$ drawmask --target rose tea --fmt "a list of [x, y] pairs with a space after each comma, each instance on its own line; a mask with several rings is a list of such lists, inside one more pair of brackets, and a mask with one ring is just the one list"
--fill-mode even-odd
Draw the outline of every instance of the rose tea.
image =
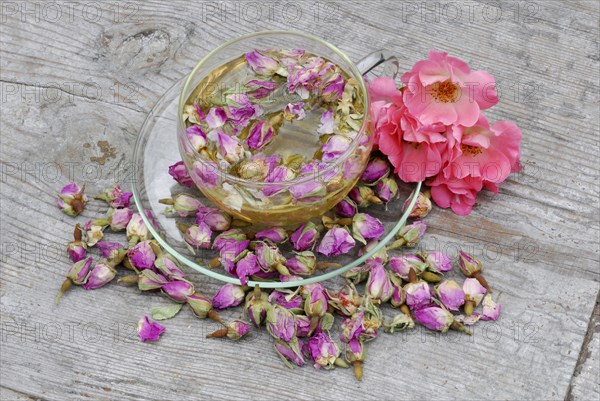
[[326, 58], [301, 50], [251, 50], [209, 72], [190, 93], [183, 108], [183, 120], [185, 124], [184, 159], [192, 177], [205, 195], [240, 218], [256, 223], [263, 222], [265, 213], [269, 213], [268, 222], [284, 225], [302, 222], [312, 216], [320, 215], [341, 200], [356, 182], [370, 152], [370, 141], [363, 128], [365, 113], [364, 95], [359, 82], [338, 65]]

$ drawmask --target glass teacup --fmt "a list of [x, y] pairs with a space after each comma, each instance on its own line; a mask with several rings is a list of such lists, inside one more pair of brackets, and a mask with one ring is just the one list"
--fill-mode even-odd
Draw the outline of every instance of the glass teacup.
[[[365, 167], [373, 144], [373, 138], [369, 117], [369, 96], [363, 75], [376, 65], [388, 60], [380, 53], [374, 53], [355, 65], [342, 51], [321, 39], [302, 33], [279, 31], [267, 31], [242, 36], [220, 46], [204, 57], [196, 66], [187, 79], [180, 96], [178, 110], [178, 141], [180, 153], [192, 180], [204, 195], [226, 211], [238, 218], [259, 226], [287, 226], [296, 225], [323, 214], [344, 198], [356, 183]], [[266, 165], [263, 159], [253, 158], [232, 166], [232, 159], [218, 161], [192, 142], [188, 133], [191, 104], [194, 98], [211, 99], [222, 105], [223, 99], [215, 100], [215, 93], [240, 93], [227, 87], [225, 91], [217, 83], [221, 73], [230, 69], [249, 52], [264, 49], [298, 49], [326, 60], [339, 68], [352, 83], [362, 112], [346, 144], [340, 152], [329, 156], [325, 162], [315, 161], [312, 165], [304, 159], [294, 156], [305, 152], [312, 140], [307, 136], [307, 142], [302, 142], [289, 133], [278, 138], [273, 155], [286, 162], [285, 169], [294, 176], [285, 179], [261, 176]], [[318, 141], [318, 126], [316, 122], [312, 128]], [[199, 109], [196, 101], [195, 108], [204, 117], [206, 110]], [[244, 127], [240, 136], [248, 135], [249, 128]], [[271, 115], [282, 120], [276, 110]], [[315, 109], [319, 104], [319, 99], [313, 100]], [[232, 169], [237, 169], [237, 174], [231, 174]]]

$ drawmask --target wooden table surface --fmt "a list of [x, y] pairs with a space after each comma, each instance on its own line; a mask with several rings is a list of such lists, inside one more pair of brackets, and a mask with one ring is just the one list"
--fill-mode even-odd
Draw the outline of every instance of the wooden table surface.
[[[1, 44], [1, 284], [1, 399], [121, 399], [391, 399], [596, 400], [600, 397], [599, 234], [599, 1], [475, 1], [456, 2], [386, 1], [204, 2], [155, 0], [122, 2], [1, 1]], [[131, 164], [133, 147], [142, 122], [162, 93], [191, 70], [197, 59], [228, 39], [263, 29], [292, 29], [311, 33], [334, 43], [355, 60], [381, 47], [397, 53], [403, 71], [434, 47], [466, 60], [474, 68], [490, 71], [498, 80], [501, 102], [488, 113], [491, 120], [512, 119], [523, 129], [523, 172], [508, 179], [496, 197], [483, 193], [470, 217], [459, 217], [437, 208], [428, 219], [431, 228], [424, 243], [450, 249], [465, 245], [484, 260], [487, 278], [496, 289], [504, 308], [501, 320], [477, 325], [473, 336], [434, 336], [424, 330], [383, 336], [370, 344], [363, 382], [358, 383], [348, 370], [316, 371], [311, 367], [286, 369], [275, 354], [265, 331], [238, 343], [203, 339], [216, 326], [183, 313], [166, 323], [168, 331], [157, 344], [138, 343], [133, 324], [153, 306], [168, 304], [161, 296], [140, 295], [136, 289], [112, 284], [95, 292], [71, 291], [56, 308], [54, 298], [68, 264], [64, 251], [75, 222], [100, 216], [106, 208], [95, 200], [76, 221], [56, 210], [55, 193], [68, 181], [87, 182], [89, 195], [99, 192], [114, 181], [115, 173]], [[205, 292], [211, 294], [219, 284], [192, 273], [192, 280]]]

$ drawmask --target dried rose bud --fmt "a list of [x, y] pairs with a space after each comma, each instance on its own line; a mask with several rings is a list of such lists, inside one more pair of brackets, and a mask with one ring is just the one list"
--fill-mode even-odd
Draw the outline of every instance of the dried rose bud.
[[368, 185], [374, 185], [384, 178], [387, 177], [390, 171], [390, 167], [387, 161], [379, 157], [373, 157], [368, 163], [366, 167], [361, 176], [360, 180], [364, 183]]
[[134, 213], [131, 218], [127, 225], [126, 230], [128, 242], [130, 247], [133, 247], [137, 242], [147, 240], [152, 238], [152, 235], [149, 231], [147, 227], [139, 213]]
[[88, 257], [87, 259], [80, 260], [72, 265], [67, 272], [66, 279], [63, 283], [60, 289], [56, 299], [56, 304], [58, 304], [63, 294], [70, 288], [72, 284], [81, 285], [85, 284], [89, 273], [92, 262], [92, 258]]
[[327, 292], [329, 305], [335, 309], [339, 313], [344, 316], [351, 316], [358, 311], [358, 309], [362, 302], [362, 297], [356, 288], [353, 283], [342, 286], [336, 293]]
[[111, 230], [116, 232], [125, 230], [133, 216], [134, 212], [128, 208], [121, 208], [119, 209], [109, 209], [108, 214], [108, 222], [110, 225]]
[[418, 256], [411, 254], [403, 256], [395, 256], [390, 259], [389, 264], [390, 269], [397, 275], [404, 280], [408, 282], [412, 270], [415, 276], [419, 274], [426, 269], [426, 264]]
[[395, 274], [391, 272], [388, 272], [388, 275], [390, 282], [392, 290], [392, 294], [390, 298], [390, 304], [394, 307], [398, 308], [406, 303], [406, 293], [404, 289], [402, 284], [402, 280]]
[[[306, 337], [310, 335], [311, 331], [310, 327], [311, 323], [311, 319], [306, 315], [294, 314], [295, 318], [296, 334], [297, 337]], [[294, 309], [291, 310], [294, 312]]]
[[87, 245], [81, 241], [72, 241], [67, 244], [67, 252], [69, 256], [74, 263], [79, 261], [85, 259], [86, 253]]
[[418, 253], [419, 256], [426, 264], [427, 269], [437, 273], [447, 272], [452, 270], [452, 263], [450, 257], [443, 253], [439, 251], [434, 251], [432, 252], [422, 252]]
[[378, 199], [380, 199], [383, 203], [387, 203], [397, 196], [399, 191], [398, 185], [396, 179], [393, 177], [386, 177], [378, 182], [376, 186], [375, 193]]
[[323, 83], [322, 88], [322, 99], [326, 102], [332, 102], [338, 100], [342, 95], [344, 91], [345, 83], [343, 76], [339, 72], [335, 72]]
[[231, 136], [225, 133], [222, 129], [219, 128], [209, 133], [209, 139], [213, 133], [216, 135], [216, 141], [218, 145], [219, 155], [227, 162], [233, 164], [237, 163], [244, 158], [244, 148], [240, 141], [237, 137]]
[[66, 277], [71, 280], [73, 284], [79, 285], [83, 285], [87, 280], [88, 275], [92, 262], [92, 258], [88, 256], [88, 258], [75, 263], [71, 266], [67, 272]]
[[[430, 199], [423, 192], [419, 192], [416, 202], [411, 211], [408, 218], [416, 219], [420, 219], [424, 218], [428, 215], [432, 208], [432, 204]], [[407, 210], [414, 195], [414, 191], [406, 200], [403, 207], [403, 211]]]
[[368, 341], [373, 339], [378, 335], [378, 330], [383, 323], [383, 315], [381, 310], [373, 301], [370, 297], [365, 296], [363, 299], [363, 303], [359, 309], [364, 312], [363, 327], [363, 332], [361, 333], [361, 337], [364, 341]]
[[210, 249], [211, 245], [211, 240], [212, 232], [208, 225], [202, 222], [198, 223], [200, 224], [195, 224], [188, 227], [184, 227], [184, 224], [179, 224], [181, 228], [185, 228], [184, 236], [184, 241], [192, 247], [198, 249]]
[[308, 276], [312, 275], [315, 270], [316, 266], [316, 257], [313, 252], [309, 251], [305, 251], [301, 252], [295, 252], [295, 256], [287, 260], [285, 264], [288, 269], [291, 273], [296, 274], [302, 276]]
[[226, 337], [234, 341], [237, 341], [250, 331], [250, 326], [246, 323], [240, 320], [236, 320], [231, 322], [226, 325], [226, 328], [218, 330], [213, 333], [207, 335], [207, 338], [213, 338]]
[[342, 227], [335, 226], [325, 234], [318, 247], [317, 252], [326, 256], [337, 256], [348, 253], [355, 245], [355, 241], [352, 237], [347, 229]]
[[335, 134], [330, 136], [326, 143], [322, 147], [322, 155], [321, 160], [324, 162], [330, 162], [338, 159], [341, 155], [347, 151], [349, 147], [352, 142], [352, 139], [344, 135], [339, 135]]
[[260, 289], [258, 285], [256, 285], [253, 291], [247, 294], [244, 309], [245, 312], [253, 323], [258, 327], [264, 323], [266, 318], [267, 312], [270, 307], [267, 294], [263, 293]]
[[212, 302], [214, 309], [224, 309], [237, 306], [242, 303], [245, 297], [244, 289], [240, 286], [229, 283], [221, 287], [218, 291], [213, 298]]
[[352, 268], [341, 275], [349, 282], [353, 284], [359, 284], [367, 279], [369, 274], [369, 270], [364, 266], [357, 266]]
[[137, 283], [140, 291], [151, 291], [155, 290], [160, 289], [163, 285], [168, 283], [168, 280], [163, 276], [154, 272], [154, 271], [148, 269], [142, 270], [139, 274]]
[[369, 276], [365, 288], [365, 295], [370, 297], [374, 300], [381, 302], [387, 302], [392, 295], [393, 291], [390, 281], [382, 262], [378, 258], [377, 260], [369, 259], [366, 264], [369, 270]]
[[316, 243], [320, 235], [316, 225], [309, 221], [300, 227], [290, 235], [290, 241], [292, 244], [295, 251], [301, 251], [312, 250]]
[[121, 208], [125, 208], [130, 206], [130, 200], [132, 196], [132, 192], [123, 192], [119, 184], [115, 184], [110, 188], [106, 189], [102, 194], [94, 196], [94, 199], [102, 200], [108, 203], [111, 207], [116, 209]]
[[246, 240], [238, 242], [232, 241], [226, 243], [219, 251], [220, 256], [219, 256], [218, 260], [222, 267], [229, 273], [233, 275], [242, 276], [247, 276], [249, 272], [243, 275], [243, 266], [238, 273], [236, 266], [236, 263], [242, 259], [247, 255], [248, 251], [247, 249], [250, 242], [249, 240]]
[[406, 304], [412, 309], [410, 310], [415, 310], [427, 305], [431, 302], [432, 296], [432, 292], [427, 282], [421, 281], [414, 283], [409, 283], [405, 285], [404, 289], [406, 292]]
[[291, 362], [298, 366], [302, 366], [306, 363], [300, 350], [304, 344], [299, 340], [288, 343], [281, 340], [275, 340], [274, 344], [275, 350], [285, 364], [290, 368], [292, 368]]
[[470, 278], [474, 278], [484, 287], [491, 293], [491, 289], [488, 284], [486, 279], [481, 274], [483, 270], [483, 265], [481, 261], [469, 254], [461, 250], [459, 254], [459, 267], [461, 271], [466, 277]]
[[323, 368], [328, 369], [333, 369], [340, 354], [339, 348], [329, 335], [323, 332], [320, 332], [309, 339], [305, 347], [307, 352], [314, 362], [314, 367], [317, 369]]
[[169, 167], [169, 173], [173, 178], [176, 181], [181, 185], [185, 187], [191, 188], [195, 185], [191, 178], [183, 161], [180, 161], [170, 166]]
[[211, 107], [206, 115], [206, 122], [210, 129], [213, 129], [221, 127], [225, 124], [227, 117], [225, 110], [221, 107]]
[[59, 209], [71, 216], [77, 216], [82, 212], [87, 202], [87, 197], [84, 192], [85, 188], [85, 184], [81, 189], [76, 183], [69, 183], [62, 188], [58, 196], [57, 204]]
[[355, 340], [360, 338], [364, 331], [364, 317], [365, 311], [360, 310], [342, 322], [341, 329], [340, 340], [345, 343]]
[[256, 73], [260, 75], [273, 75], [279, 68], [279, 63], [274, 59], [268, 56], [264, 55], [260, 52], [255, 50], [245, 54], [245, 59], [248, 64], [252, 70]]
[[154, 267], [161, 273], [163, 274], [171, 280], [175, 280], [185, 278], [185, 273], [181, 270], [176, 261], [173, 260], [171, 256], [167, 254], [163, 254], [156, 259], [154, 263]]
[[353, 200], [346, 196], [343, 200], [338, 203], [335, 207], [335, 211], [338, 216], [345, 217], [353, 217], [357, 213], [358, 209], [356, 204]]
[[291, 121], [294, 119], [299, 120], [303, 120], [306, 114], [304, 108], [305, 102], [299, 102], [297, 103], [288, 103], [284, 110], [284, 117], [287, 121]]
[[202, 319], [206, 318], [212, 309], [212, 303], [210, 299], [199, 294], [187, 295], [186, 300], [187, 304], [190, 306], [194, 314], [198, 317]]
[[275, 82], [271, 81], [249, 80], [244, 86], [248, 88], [246, 93], [247, 93], [250, 99], [262, 99], [268, 96], [272, 92], [278, 88], [279, 84]]
[[182, 279], [166, 283], [162, 285], [161, 289], [163, 293], [173, 300], [177, 302], [186, 302], [187, 298], [192, 295], [195, 291], [193, 284], [187, 281]]
[[153, 342], [158, 341], [160, 336], [166, 331], [165, 327], [160, 324], [156, 322], [150, 322], [148, 317], [145, 316], [139, 320], [137, 330], [139, 338], [141, 342], [146, 342], [148, 341]]
[[413, 320], [410, 316], [403, 313], [399, 313], [394, 316], [391, 321], [384, 323], [384, 331], [387, 333], [393, 333], [397, 331], [401, 331], [407, 329], [412, 329], [415, 325]]
[[482, 315], [481, 316], [481, 320], [492, 320], [494, 321], [498, 319], [501, 311], [501, 304], [498, 304], [493, 301], [491, 294], [487, 294], [483, 299], [482, 303], [483, 307]]
[[81, 228], [82, 240], [86, 245], [87, 247], [91, 247], [95, 246], [98, 241], [102, 240], [104, 235], [103, 231], [106, 226], [95, 225], [92, 220], [88, 220]]
[[352, 230], [354, 238], [366, 245], [366, 240], [371, 239], [378, 239], [384, 234], [385, 230], [384, 226], [379, 219], [375, 218], [370, 215], [366, 213], [358, 213], [354, 215], [352, 222]]
[[99, 262], [94, 266], [89, 275], [87, 281], [82, 287], [87, 290], [91, 290], [99, 288], [103, 286], [113, 280], [117, 272], [111, 264], [108, 261], [104, 260]]
[[213, 244], [213, 249], [221, 250], [225, 246], [233, 242], [240, 242], [246, 240], [247, 238], [246, 234], [240, 229], [231, 229], [221, 233], [215, 237]]
[[317, 181], [309, 181], [303, 183], [297, 184], [289, 187], [289, 191], [293, 198], [293, 202], [312, 202], [319, 199], [323, 198], [327, 193], [327, 189], [321, 182]]
[[283, 275], [287, 276], [291, 274], [285, 265], [286, 259], [277, 247], [258, 240], [255, 247], [255, 253], [257, 257], [257, 260], [263, 271], [267, 272], [272, 271], [276, 271]]
[[255, 234], [255, 240], [269, 240], [274, 243], [282, 243], [288, 240], [288, 235], [286, 230], [280, 227], [275, 227], [260, 231]]
[[235, 269], [235, 275], [239, 278], [242, 285], [247, 285], [249, 276], [253, 275], [259, 272], [260, 268], [257, 258], [255, 254], [251, 252], [246, 252], [244, 256], [238, 260]]
[[138, 270], [148, 269], [152, 268], [156, 259], [156, 255], [153, 250], [150, 244], [150, 241], [142, 241], [129, 250], [127, 253], [128, 260], [132, 267]]
[[480, 303], [487, 291], [475, 278], [466, 278], [463, 284], [463, 289], [465, 296], [465, 302], [464, 306], [465, 314], [470, 317], [473, 312], [473, 309]]
[[246, 139], [246, 143], [249, 149], [258, 150], [256, 149], [261, 149], [269, 143], [274, 137], [276, 133], [274, 127], [267, 121], [257, 120], [250, 128], [249, 133]]
[[295, 314], [300, 313], [304, 311], [304, 299], [296, 292], [292, 292], [288, 290], [275, 290], [269, 295], [268, 299], [271, 304], [276, 304], [281, 306], [289, 310]]
[[465, 294], [461, 287], [453, 280], [447, 280], [434, 287], [434, 291], [439, 299], [448, 310], [453, 311], [458, 311], [465, 301]]
[[295, 337], [295, 322], [294, 315], [289, 310], [278, 305], [274, 305], [267, 309], [266, 324], [268, 332], [275, 338], [287, 342], [292, 341]]
[[165, 209], [165, 214], [169, 215], [175, 213], [180, 217], [188, 217], [196, 215], [199, 208], [203, 206], [202, 202], [194, 197], [184, 193], [180, 194], [177, 194], [174, 199], [168, 198], [164, 199], [160, 199], [159, 202], [166, 205], [170, 205]]
[[414, 316], [417, 322], [431, 330], [439, 331], [443, 333], [447, 332], [454, 320], [453, 314], [442, 308], [437, 306], [431, 306], [423, 308], [414, 311]]
[[459, 266], [464, 275], [468, 277], [472, 277], [476, 274], [481, 273], [483, 267], [481, 262], [476, 258], [465, 252], [461, 250], [459, 254]]
[[[200, 152], [206, 147], [207, 141], [206, 133], [197, 125], [190, 125], [186, 130], [186, 134], [188, 138], [191, 145], [195, 151]], [[207, 123], [209, 119], [208, 117], [213, 117], [214, 113], [210, 113], [207, 117]], [[213, 120], [211, 118], [211, 123]], [[210, 110], [213, 111], [213, 109]]]
[[356, 203], [358, 207], [366, 207], [372, 204], [383, 204], [382, 200], [376, 196], [371, 188], [363, 185], [357, 185], [349, 192], [348, 196]]
[[218, 231], [225, 231], [229, 229], [233, 220], [231, 216], [223, 211], [219, 209], [204, 207], [200, 206], [196, 214], [196, 218], [195, 223], [198, 224], [203, 221], [211, 230]]
[[308, 284], [303, 287], [306, 292], [306, 300], [304, 304], [304, 310], [306, 315], [311, 318], [324, 316], [327, 311], [328, 307], [328, 301], [327, 294], [325, 289], [322, 285], [318, 283]]
[[409, 225], [405, 225], [400, 231], [397, 235], [397, 240], [386, 248], [389, 250], [394, 249], [401, 246], [410, 247], [415, 247], [418, 243], [424, 234], [427, 226], [424, 221], [417, 221]]

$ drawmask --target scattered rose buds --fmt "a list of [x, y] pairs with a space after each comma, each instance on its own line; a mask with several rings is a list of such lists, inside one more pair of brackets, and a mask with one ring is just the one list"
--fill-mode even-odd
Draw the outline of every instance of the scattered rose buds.
[[75, 183], [69, 183], [62, 188], [58, 196], [57, 204], [59, 209], [71, 216], [77, 216], [83, 211], [87, 201], [87, 197], [84, 192], [86, 186], [80, 187]]

